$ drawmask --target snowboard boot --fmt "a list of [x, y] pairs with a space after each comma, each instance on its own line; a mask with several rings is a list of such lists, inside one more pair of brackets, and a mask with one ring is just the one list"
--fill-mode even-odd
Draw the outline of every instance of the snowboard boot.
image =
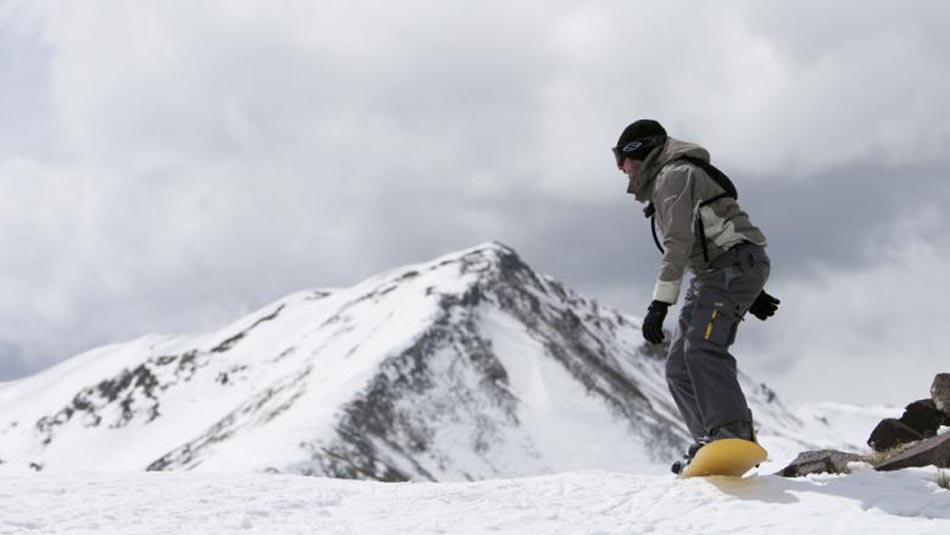
[[712, 429], [709, 435], [699, 438], [689, 446], [687, 451], [683, 458], [674, 462], [671, 467], [671, 471], [676, 474], [680, 474], [685, 468], [701, 448], [713, 441], [728, 438], [738, 438], [749, 441], [756, 442], [755, 433], [752, 423], [747, 421], [735, 421]]
[[683, 458], [674, 462], [671, 467], [671, 471], [675, 474], [680, 474], [693, 458], [699, 450], [701, 448], [710, 442], [710, 438], [709, 436], [698, 439], [689, 446], [686, 453]]

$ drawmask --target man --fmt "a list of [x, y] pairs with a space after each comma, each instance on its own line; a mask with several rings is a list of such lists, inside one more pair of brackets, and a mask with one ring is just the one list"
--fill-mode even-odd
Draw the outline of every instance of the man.
[[687, 270], [695, 275], [686, 293], [675, 333], [670, 344], [666, 369], [668, 386], [689, 430], [696, 442], [690, 449], [690, 457], [702, 445], [721, 438], [739, 438], [755, 441], [752, 416], [737, 379], [736, 361], [729, 352], [739, 323], [748, 311], [763, 321], [774, 314], [780, 301], [762, 291], [771, 269], [765, 250], [766, 238], [738, 205], [734, 185], [710, 163], [709, 153], [700, 146], [670, 138], [663, 127], [655, 120], [638, 120], [624, 129], [614, 150], [618, 168], [630, 178], [627, 192], [643, 203], [649, 203], [644, 213], [654, 218], [655, 229], [662, 235], [662, 264], [642, 328], [644, 338], [655, 345], [664, 341], [663, 323], [669, 307], [677, 302], [682, 281]]

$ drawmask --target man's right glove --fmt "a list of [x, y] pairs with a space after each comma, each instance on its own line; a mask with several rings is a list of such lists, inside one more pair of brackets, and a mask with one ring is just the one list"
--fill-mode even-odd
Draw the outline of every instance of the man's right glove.
[[780, 300], [774, 297], [762, 290], [750, 307], [749, 312], [758, 319], [764, 321], [773, 316], [777, 311]]
[[662, 301], [654, 300], [650, 305], [642, 326], [642, 332], [645, 339], [649, 342], [655, 344], [659, 344], [664, 340], [664, 336], [662, 328], [670, 304]]

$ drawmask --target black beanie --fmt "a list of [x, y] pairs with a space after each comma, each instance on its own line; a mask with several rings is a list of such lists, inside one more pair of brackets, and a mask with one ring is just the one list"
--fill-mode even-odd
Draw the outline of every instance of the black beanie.
[[615, 152], [618, 154], [618, 158], [627, 157], [637, 160], [643, 160], [653, 148], [664, 143], [668, 136], [662, 125], [657, 121], [649, 119], [642, 119], [636, 121], [625, 128], [618, 140]]

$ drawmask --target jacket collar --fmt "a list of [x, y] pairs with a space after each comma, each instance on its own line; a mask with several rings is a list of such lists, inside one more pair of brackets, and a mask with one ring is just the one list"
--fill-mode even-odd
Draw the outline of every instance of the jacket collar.
[[685, 142], [672, 138], [668, 138], [665, 144], [653, 150], [644, 161], [638, 173], [629, 179], [627, 193], [633, 194], [639, 202], [652, 202], [653, 200], [656, 179], [661, 169], [667, 164], [682, 157], [688, 156], [709, 161], [710, 157], [706, 149], [696, 144]]

